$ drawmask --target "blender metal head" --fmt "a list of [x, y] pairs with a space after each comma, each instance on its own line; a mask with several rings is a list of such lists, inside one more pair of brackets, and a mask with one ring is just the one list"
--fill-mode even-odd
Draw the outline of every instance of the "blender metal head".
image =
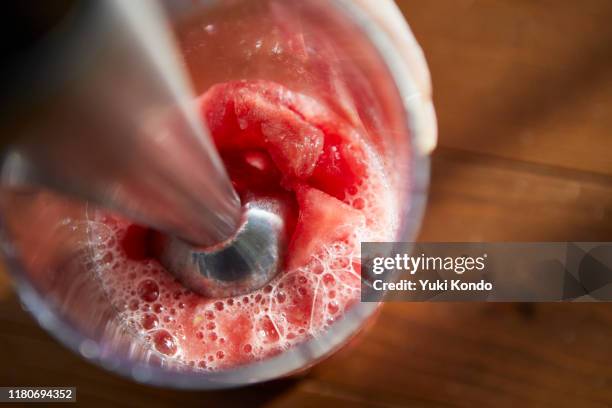
[[287, 204], [275, 198], [252, 198], [245, 203], [242, 222], [235, 234], [227, 240], [215, 246], [204, 248], [191, 245], [175, 237], [169, 237], [163, 246], [159, 258], [163, 265], [186, 286], [198, 293], [215, 298], [232, 296], [249, 293], [262, 287], [274, 277], [282, 267], [288, 240], [285, 222], [288, 210]]
[[[192, 102], [195, 98], [163, 10], [158, 2], [149, 0], [110, 0], [80, 4], [63, 23], [63, 29], [54, 31], [31, 59], [20, 61], [21, 72], [41, 74], [20, 76], [21, 95], [25, 93], [23, 108], [27, 120], [0, 120], [0, 129], [8, 128], [15, 137], [13, 145], [0, 160], [0, 178], [5, 187], [45, 187], [120, 213], [141, 224], [148, 225], [173, 237], [164, 255], [169, 270], [196, 292], [211, 296], [222, 296], [254, 290], [266, 283], [279, 269], [286, 240], [280, 203], [257, 201], [246, 203], [243, 225], [240, 225], [241, 205], [213, 143]], [[200, 250], [191, 244], [205, 245], [216, 249]], [[36, 81], [42, 75], [46, 81]]]

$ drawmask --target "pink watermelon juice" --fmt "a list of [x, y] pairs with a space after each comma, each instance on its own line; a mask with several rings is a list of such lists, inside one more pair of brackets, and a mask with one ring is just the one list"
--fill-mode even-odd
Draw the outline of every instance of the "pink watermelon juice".
[[285, 270], [263, 288], [247, 295], [221, 299], [206, 298], [191, 292], [174, 279], [157, 261], [151, 248], [152, 231], [101, 211], [92, 216], [92, 231], [98, 239], [91, 246], [97, 274], [111, 302], [119, 311], [121, 319], [158, 354], [201, 370], [216, 370], [233, 367], [275, 355], [326, 330], [359, 300], [360, 241], [392, 240], [396, 230], [396, 198], [387, 181], [379, 159], [356, 128], [313, 99], [268, 81], [236, 81], [213, 86], [197, 102], [238, 193], [281, 196], [292, 206], [294, 215], [288, 222], [291, 227], [291, 239], [285, 262]]

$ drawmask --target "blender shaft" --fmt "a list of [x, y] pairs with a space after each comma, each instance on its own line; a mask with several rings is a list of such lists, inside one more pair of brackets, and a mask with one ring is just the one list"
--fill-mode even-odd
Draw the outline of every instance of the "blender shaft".
[[14, 144], [3, 157], [2, 175], [4, 184], [42, 186], [90, 201], [128, 216], [137, 221], [199, 245], [211, 245], [225, 240], [235, 232], [241, 217], [240, 202], [211, 139], [193, 105], [194, 97], [163, 12], [157, 2], [146, 0], [110, 0], [101, 2], [88, 2], [65, 19], [63, 26], [47, 38], [31, 64], [25, 64], [20, 70], [27, 97], [20, 105], [20, 112], [2, 126], [13, 135]]

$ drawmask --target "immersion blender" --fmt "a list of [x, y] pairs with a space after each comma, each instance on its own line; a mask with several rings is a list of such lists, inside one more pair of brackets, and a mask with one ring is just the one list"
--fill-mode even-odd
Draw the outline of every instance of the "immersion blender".
[[163, 10], [154, 0], [108, 0], [81, 3], [66, 15], [63, 22], [30, 52], [14, 64], [11, 77], [14, 93], [9, 92], [10, 117], [4, 117], [0, 123], [11, 142], [2, 159], [2, 183], [14, 187], [38, 186], [51, 189], [119, 212], [138, 222], [152, 227], [170, 235], [159, 257], [169, 271], [191, 289], [205, 296], [222, 297], [250, 292], [266, 284], [281, 268], [288, 237], [284, 223], [285, 205], [273, 199], [254, 198], [242, 203], [233, 188], [218, 153], [193, 104], [194, 97]]

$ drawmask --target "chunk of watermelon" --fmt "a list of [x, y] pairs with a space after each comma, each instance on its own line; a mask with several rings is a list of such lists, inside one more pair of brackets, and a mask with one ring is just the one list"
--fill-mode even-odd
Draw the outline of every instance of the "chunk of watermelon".
[[366, 154], [356, 141], [360, 139], [355, 129], [323, 105], [308, 96], [291, 91], [276, 83], [261, 80], [251, 81], [242, 80], [213, 86], [200, 100], [201, 110], [219, 150], [224, 151], [251, 149], [266, 149], [281, 172], [287, 185], [297, 181], [305, 181], [317, 188], [339, 199], [343, 199], [345, 190], [356, 184], [365, 173]]
[[296, 187], [297, 198], [300, 211], [290, 247], [288, 257], [288, 270], [304, 266], [310, 261], [311, 257], [331, 243], [344, 241], [348, 241], [354, 230], [364, 224], [365, 218], [361, 212], [326, 193], [316, 189], [302, 185]]
[[314, 170], [308, 181], [309, 184], [341, 200], [344, 199], [345, 191], [351, 187], [355, 186], [365, 175], [365, 155], [364, 151], [347, 137], [340, 132], [327, 129], [323, 151], [319, 158]]
[[307, 122], [292, 110], [282, 105], [277, 105], [268, 101], [259, 93], [245, 92], [237, 92], [234, 101], [237, 119], [241, 128], [255, 127], [261, 134], [270, 155], [280, 170], [290, 178], [303, 179], [311, 175], [323, 148], [323, 132], [315, 126]]
[[201, 100], [201, 110], [219, 150], [250, 149], [266, 148], [276, 165], [286, 177], [301, 179], [311, 176], [323, 148], [324, 136], [321, 130], [306, 121], [290, 107], [294, 105], [292, 93], [279, 85], [263, 81], [238, 81], [213, 86]]

